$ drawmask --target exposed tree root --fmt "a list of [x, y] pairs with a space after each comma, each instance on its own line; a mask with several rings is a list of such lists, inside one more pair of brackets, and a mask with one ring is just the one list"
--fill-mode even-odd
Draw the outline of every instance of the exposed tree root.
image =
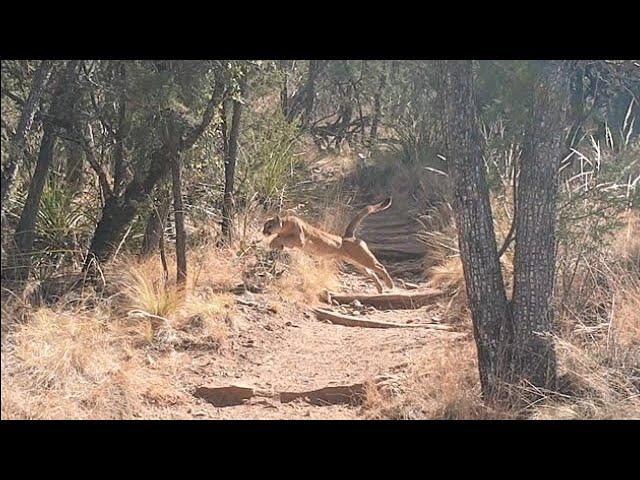
[[313, 311], [316, 315], [318, 319], [327, 320], [335, 324], [353, 327], [378, 328], [426, 328], [449, 331], [452, 330], [450, 326], [438, 324], [400, 324], [382, 321], [368, 320], [361, 318], [337, 313], [326, 309], [314, 308]]
[[348, 304], [356, 300], [365, 305], [371, 305], [379, 309], [413, 309], [418, 308], [432, 302], [436, 298], [440, 297], [445, 293], [440, 290], [432, 289], [402, 293], [364, 294], [346, 294], [328, 293], [329, 301], [334, 300], [342, 304]]

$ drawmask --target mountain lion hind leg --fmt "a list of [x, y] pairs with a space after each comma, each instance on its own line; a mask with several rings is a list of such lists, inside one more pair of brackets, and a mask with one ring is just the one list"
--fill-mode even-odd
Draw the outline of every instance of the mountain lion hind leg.
[[384, 281], [385, 285], [390, 289], [394, 289], [394, 283], [386, 269], [376, 258], [368, 248], [365, 242], [359, 239], [353, 239], [343, 238], [343, 242], [342, 249], [347, 257], [352, 261], [358, 264], [362, 267], [369, 270]]

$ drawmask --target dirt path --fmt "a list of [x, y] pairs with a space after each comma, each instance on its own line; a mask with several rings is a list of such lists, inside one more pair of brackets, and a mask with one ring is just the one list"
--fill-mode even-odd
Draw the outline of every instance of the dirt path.
[[[350, 419], [361, 418], [361, 409], [358, 405], [322, 401], [315, 405], [303, 399], [283, 403], [277, 392], [302, 392], [337, 386], [356, 386], [380, 376], [401, 375], [417, 356], [428, 355], [429, 347], [440, 342], [449, 342], [463, 334], [426, 328], [369, 328], [340, 326], [318, 320], [310, 308], [282, 299], [278, 313], [268, 313], [264, 306], [270, 300], [268, 294], [245, 294], [241, 296], [240, 314], [233, 321], [233, 352], [229, 355], [212, 355], [208, 352], [195, 353], [183, 379], [186, 390], [194, 394], [194, 404], [185, 414], [194, 418], [233, 419]], [[419, 260], [423, 253], [421, 245], [413, 236], [417, 226], [400, 198], [388, 211], [369, 218], [363, 226], [362, 235], [375, 253], [388, 267], [398, 286], [397, 291], [403, 291], [402, 281], [419, 282]], [[440, 321], [439, 313], [431, 304], [415, 310], [380, 311], [364, 306], [333, 306], [333, 310], [367, 319], [414, 325]], [[231, 385], [245, 386], [264, 392], [231, 406], [215, 406], [202, 391], [208, 388], [226, 387]], [[342, 292], [373, 292], [372, 286], [357, 274], [345, 270], [341, 275]], [[418, 283], [418, 289], [425, 287], [423, 283]]]

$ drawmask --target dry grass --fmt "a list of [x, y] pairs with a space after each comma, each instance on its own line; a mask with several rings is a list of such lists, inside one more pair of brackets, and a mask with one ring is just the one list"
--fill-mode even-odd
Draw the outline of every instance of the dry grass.
[[511, 418], [510, 413], [491, 410], [481, 402], [475, 347], [472, 338], [468, 337], [453, 344], [446, 342], [430, 348], [428, 353], [410, 364], [409, 371], [403, 379], [391, 388], [369, 385], [363, 406], [363, 413], [367, 419], [484, 419]]
[[[451, 206], [447, 203], [441, 203], [433, 207], [431, 212], [421, 219], [423, 229], [418, 238], [426, 245], [427, 251], [424, 261], [426, 278], [430, 287], [439, 289], [449, 292], [449, 297], [441, 302], [450, 321], [454, 322], [469, 321], [463, 268], [459, 253], [456, 227]], [[494, 226], [498, 248], [502, 246], [511, 226], [511, 219], [507, 213], [508, 209], [499, 207], [500, 200], [492, 198], [492, 209], [494, 213]], [[512, 284], [511, 280], [513, 275], [513, 246], [505, 251], [500, 260], [507, 294], [510, 295]]]
[[[233, 257], [226, 255], [206, 255], [200, 251], [190, 252], [190, 264], [194, 270], [184, 294], [180, 294], [170, 282], [165, 286], [159, 260], [155, 258], [142, 262], [123, 258], [109, 268], [122, 272], [121, 278], [107, 289], [120, 292], [110, 297], [98, 297], [88, 289], [79, 303], [63, 298], [50, 307], [36, 308], [25, 303], [22, 298], [12, 297], [3, 302], [2, 381], [2, 418], [149, 418], [174, 415], [170, 409], [188, 402], [177, 378], [189, 357], [187, 351], [194, 348], [217, 353], [224, 352], [228, 344], [227, 316], [233, 311], [235, 302], [232, 295], [223, 292], [235, 279], [232, 269]], [[77, 297], [77, 292], [69, 292], [68, 297]]]
[[288, 255], [290, 260], [286, 270], [276, 283], [276, 290], [282, 297], [307, 304], [313, 304], [319, 302], [319, 293], [325, 290], [335, 291], [339, 285], [337, 265], [333, 260], [321, 258], [315, 258], [300, 251], [292, 250]]
[[99, 308], [73, 311], [50, 308], [42, 308], [33, 312], [27, 323], [13, 325], [2, 343], [2, 418], [52, 419], [131, 418], [137, 414], [143, 416], [150, 406], [149, 399], [155, 395], [177, 396], [171, 377], [163, 366], [148, 367], [144, 350], [136, 347], [136, 340], [144, 329], [144, 324], [134, 329], [110, 317], [110, 312]]

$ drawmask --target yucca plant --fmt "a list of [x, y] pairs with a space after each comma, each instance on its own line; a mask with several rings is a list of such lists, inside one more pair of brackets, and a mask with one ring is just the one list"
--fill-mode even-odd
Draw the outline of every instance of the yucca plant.
[[[64, 263], [80, 259], [91, 231], [92, 224], [90, 208], [82, 198], [80, 194], [69, 188], [56, 176], [52, 176], [47, 182], [43, 191], [36, 221], [34, 245], [31, 260], [39, 278], [47, 277]], [[18, 217], [24, 206], [26, 192], [19, 192], [14, 199], [8, 215], [14, 219]]]

